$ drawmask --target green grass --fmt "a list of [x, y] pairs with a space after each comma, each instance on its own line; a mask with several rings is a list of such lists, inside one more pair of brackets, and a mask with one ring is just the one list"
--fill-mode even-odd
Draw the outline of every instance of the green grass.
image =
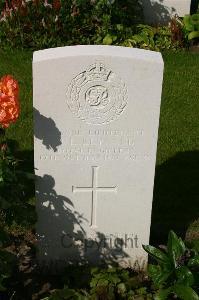
[[169, 230], [172, 229], [181, 235], [185, 234], [186, 229], [191, 222], [198, 218], [199, 214], [199, 207], [198, 203], [199, 197], [199, 104], [199, 91], [198, 87], [199, 71], [199, 58], [198, 54], [184, 52], [176, 53], [169, 52], [164, 54], [165, 69], [159, 132], [157, 160], [152, 217], [151, 238], [152, 242], [158, 241], [160, 242], [164, 241]]
[[182, 52], [178, 53], [174, 53], [170, 52], [163, 55], [165, 66], [163, 92], [162, 97], [160, 122], [158, 146], [157, 166], [161, 164], [166, 160], [179, 152], [199, 150], [199, 124], [198, 120], [199, 108], [199, 90], [198, 86], [199, 74], [199, 56], [198, 54]]
[[[152, 218], [151, 237], [152, 241], [162, 241], [166, 239], [167, 232], [172, 228], [179, 234], [183, 234], [189, 223], [198, 217], [199, 183], [199, 94], [198, 86], [199, 72], [199, 58], [198, 54], [183, 52], [170, 52], [164, 54], [165, 68], [160, 122], [158, 146], [156, 174], [154, 192], [154, 198]], [[19, 81], [20, 87], [21, 116], [18, 122], [9, 128], [7, 134], [9, 138], [18, 142], [21, 155], [27, 161], [27, 165], [32, 169], [33, 141], [32, 114], [32, 79], [31, 68], [32, 54], [31, 52], [15, 50], [15, 51], [8, 50], [6, 51], [0, 51], [0, 76], [7, 74], [12, 74]]]

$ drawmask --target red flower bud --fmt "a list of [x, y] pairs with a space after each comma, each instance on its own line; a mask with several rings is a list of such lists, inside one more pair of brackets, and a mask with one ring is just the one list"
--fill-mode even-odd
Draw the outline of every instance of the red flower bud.
[[8, 127], [11, 122], [15, 122], [19, 116], [19, 111], [20, 111], [18, 98], [19, 90], [18, 83], [11, 75], [7, 75], [3, 77], [2, 77], [0, 81], [0, 123], [4, 128]]

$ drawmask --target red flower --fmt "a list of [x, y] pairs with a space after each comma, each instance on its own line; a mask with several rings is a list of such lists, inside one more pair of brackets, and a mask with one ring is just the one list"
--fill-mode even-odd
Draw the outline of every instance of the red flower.
[[15, 10], [21, 8], [22, 4], [22, 0], [12, 0], [11, 3], [11, 7]]
[[59, 0], [53, 0], [53, 1], [52, 5], [53, 9], [57, 10], [57, 11], [61, 9], [61, 1]]
[[18, 99], [19, 89], [17, 81], [10, 75], [5, 75], [7, 76], [2, 77], [0, 81], [0, 123], [4, 128], [8, 127], [10, 123], [15, 122], [19, 116], [20, 109], [19, 107], [19, 103]]

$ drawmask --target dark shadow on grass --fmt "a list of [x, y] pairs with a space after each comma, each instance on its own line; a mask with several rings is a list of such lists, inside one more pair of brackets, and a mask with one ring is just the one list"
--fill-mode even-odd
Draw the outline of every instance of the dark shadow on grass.
[[170, 229], [174, 230], [179, 235], [184, 238], [187, 227], [193, 221], [199, 217], [199, 151], [188, 151], [186, 152], [180, 152], [175, 156], [157, 167], [155, 176], [154, 195], [152, 215], [151, 236], [150, 244], [165, 244]]

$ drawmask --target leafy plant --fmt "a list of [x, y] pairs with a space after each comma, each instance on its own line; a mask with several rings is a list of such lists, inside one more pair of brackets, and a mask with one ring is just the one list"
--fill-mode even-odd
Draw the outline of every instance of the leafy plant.
[[196, 35], [197, 29], [194, 29], [194, 33], [186, 31], [190, 29], [190, 24], [186, 25], [191, 22], [192, 26], [196, 26], [196, 15], [190, 16], [188, 18], [184, 17], [185, 27], [180, 19], [176, 17], [172, 19], [169, 26], [153, 27], [146, 25], [140, 24], [143, 20], [143, 10], [138, 0], [129, 0], [125, 1], [117, 0], [71, 0], [67, 1], [63, 0], [30, 0], [28, 1], [16, 0], [6, 1], [7, 5], [1, 3], [0, 28], [0, 41], [2, 46], [39, 49], [69, 45], [88, 44], [121, 45], [159, 51], [166, 49], [177, 49], [184, 46], [184, 42], [182, 30], [183, 27], [184, 34], [190, 38]]
[[152, 50], [158, 51], [168, 49], [177, 49], [180, 45], [177, 41], [173, 40], [173, 35], [170, 26], [156, 27], [158, 28], [147, 25], [144, 25], [140, 24], [137, 28], [138, 33], [131, 36], [131, 37], [125, 40], [124, 45], [132, 47], [134, 47]]
[[191, 15], [185, 15], [183, 19], [183, 28], [185, 36], [185, 38], [189, 41], [194, 40], [199, 38], [199, 13]]
[[96, 268], [92, 270], [92, 279], [90, 283], [92, 299], [134, 299], [139, 296], [144, 298], [141, 299], [152, 299], [152, 294], [147, 290], [147, 286], [144, 286], [144, 281], [142, 281], [137, 274], [133, 273], [128, 270], [117, 267], [117, 268], [111, 267], [113, 268], [100, 269]]
[[7, 1], [7, 5], [2, 9], [0, 27], [0, 40], [2, 44], [14, 47], [18, 47], [39, 49], [49, 47], [54, 47], [63, 45], [80, 44], [95, 44], [101, 42], [105, 39], [105, 44], [107, 39], [106, 35], [116, 36], [119, 42], [121, 34], [117, 26], [121, 24], [127, 30], [142, 21], [143, 14], [141, 5], [135, 0], [120, 1], [118, 0], [50, 0], [46, 1], [42, 0], [35, 0], [25, 1], [19, 0], [15, 1]]
[[[87, 278], [89, 286], [85, 288], [86, 284], [81, 288], [74, 287], [74, 283], [72, 283], [72, 289], [68, 284], [64, 286], [64, 288], [59, 290], [51, 291], [51, 295], [41, 300], [60, 300], [67, 299], [90, 300], [113, 300], [117, 299], [142, 300], [153, 300], [153, 293], [148, 285], [149, 282], [143, 279], [143, 275], [134, 273], [132, 270], [127, 270], [120, 267], [109, 267], [107, 268], [95, 268], [91, 269], [91, 275]], [[85, 274], [81, 272], [81, 277], [85, 275]], [[70, 277], [70, 274], [67, 275]]]
[[176, 234], [172, 230], [169, 234], [167, 246], [165, 251], [159, 249], [152, 246], [143, 246], [144, 250], [158, 263], [156, 264], [150, 264], [148, 268], [148, 272], [156, 287], [160, 289], [155, 296], [155, 300], [164, 300], [173, 294], [183, 300], [199, 300], [199, 297], [196, 290], [199, 286], [199, 255], [197, 251], [187, 249], [184, 243], [181, 238], [178, 238]]
[[91, 288], [91, 293], [93, 296], [106, 297], [109, 299], [114, 299], [116, 295], [116, 294], [125, 295], [127, 291], [127, 287], [125, 284], [127, 280], [128, 282], [129, 276], [129, 275], [127, 271], [121, 270], [121, 273], [118, 272], [117, 269], [113, 268], [102, 270], [100, 270], [96, 268], [97, 269], [93, 269], [92, 273], [93, 277], [90, 284]]

